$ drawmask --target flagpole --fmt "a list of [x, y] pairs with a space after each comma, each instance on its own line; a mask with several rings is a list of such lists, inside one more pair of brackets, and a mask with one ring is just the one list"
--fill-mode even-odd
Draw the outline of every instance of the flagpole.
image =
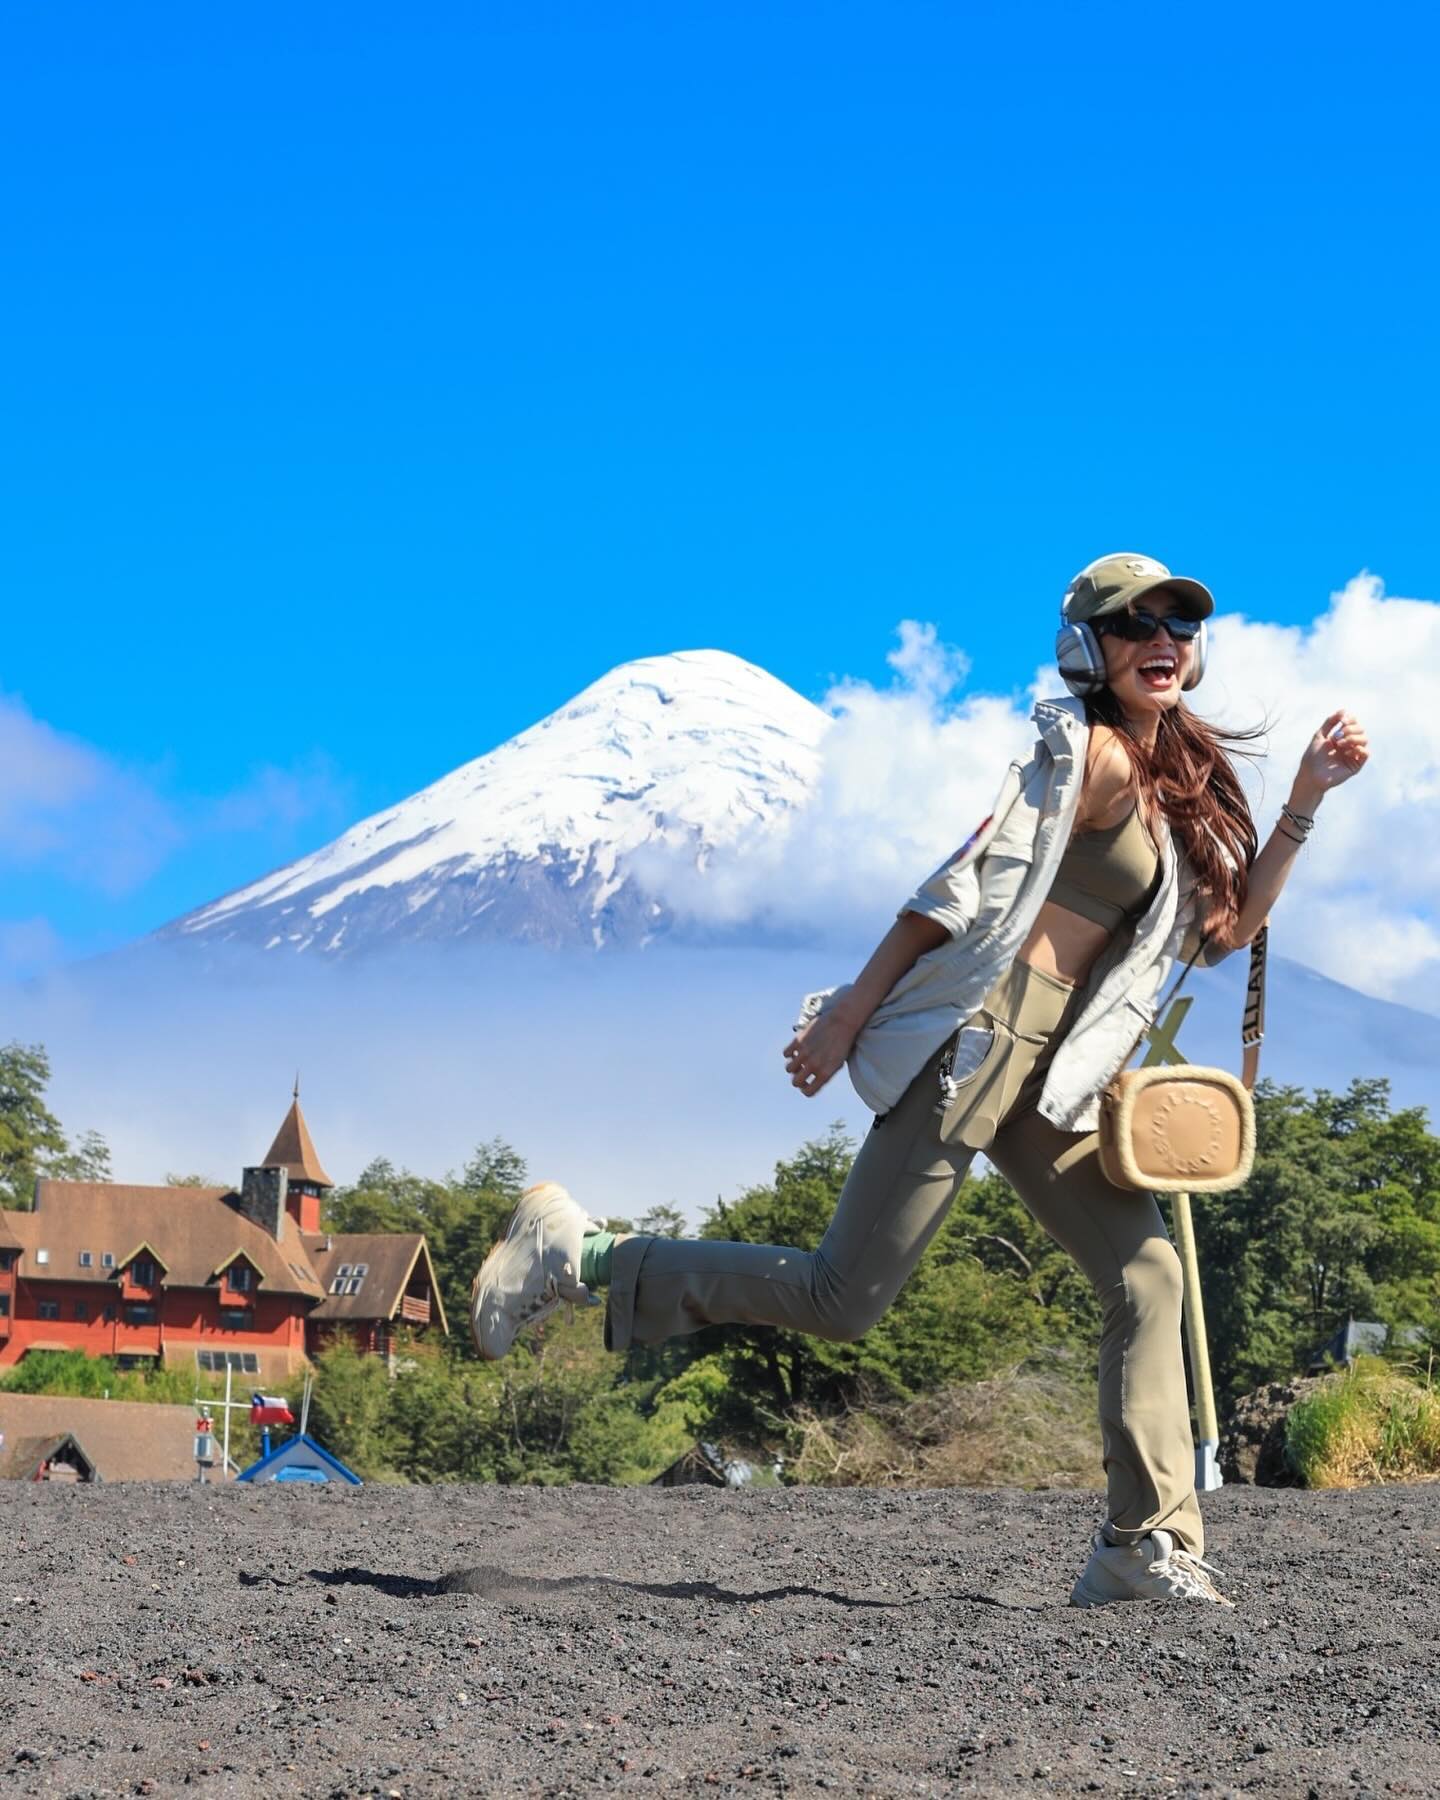
[[[1224, 1485], [1218, 1465], [1218, 1428], [1210, 1366], [1198, 1254], [1189, 1193], [1171, 1193], [1173, 1224], [1182, 1271], [1184, 1320], [1199, 1442], [1195, 1446], [1195, 1484], [1197, 1491], [1212, 1491]], [[1163, 1021], [1152, 1028], [1149, 1049], [1141, 1067], [1184, 1063], [1174, 1039], [1193, 1001], [1191, 996], [1175, 998]]]
[[222, 1401], [207, 1399], [203, 1400], [197, 1392], [195, 1399], [196, 1407], [203, 1406], [210, 1409], [221, 1408], [225, 1413], [225, 1422], [223, 1456], [229, 1462], [229, 1433], [230, 1415], [233, 1410], [250, 1411], [247, 1403], [234, 1401], [229, 1397], [232, 1391], [233, 1367], [227, 1363], [226, 1374], [226, 1399]]
[[1189, 1193], [1175, 1192], [1170, 1197], [1182, 1269], [1184, 1292], [1184, 1314], [1199, 1441], [1196, 1448], [1196, 1491], [1212, 1491], [1224, 1485], [1217, 1461], [1218, 1430], [1200, 1280], [1199, 1262]]
[[225, 1407], [223, 1435], [222, 1480], [229, 1479], [230, 1455], [230, 1409], [232, 1394], [233, 1370], [227, 1356], [226, 1371]]

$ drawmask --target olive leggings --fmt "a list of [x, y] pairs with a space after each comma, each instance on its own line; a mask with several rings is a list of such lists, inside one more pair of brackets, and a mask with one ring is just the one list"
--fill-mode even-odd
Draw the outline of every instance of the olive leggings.
[[976, 1150], [985, 1150], [1044, 1230], [1073, 1257], [1096, 1291], [1104, 1314], [1099, 1369], [1100, 1415], [1109, 1504], [1107, 1532], [1116, 1542], [1133, 1542], [1160, 1525], [1194, 1554], [1203, 1554], [1203, 1529], [1194, 1491], [1194, 1458], [1180, 1329], [1180, 1266], [1153, 1196], [1115, 1188], [1101, 1171], [1096, 1134], [1063, 1133], [1035, 1111], [1050, 1058], [1076, 1013], [1080, 990], [1017, 960], [961, 1031], [954, 1049], [953, 1099], [939, 1112], [941, 1052], [931, 1059], [889, 1114], [876, 1121], [856, 1159], [818, 1250], [713, 1241], [631, 1237], [614, 1247], [605, 1340], [614, 1351], [691, 1332], [713, 1323], [770, 1324], [844, 1342], [863, 1336], [891, 1304], [945, 1217]]

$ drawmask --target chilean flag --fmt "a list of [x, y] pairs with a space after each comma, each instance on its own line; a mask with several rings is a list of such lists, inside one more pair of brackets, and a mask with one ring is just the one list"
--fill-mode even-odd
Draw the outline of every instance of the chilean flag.
[[249, 1417], [252, 1424], [258, 1426], [267, 1426], [279, 1424], [295, 1424], [294, 1415], [283, 1397], [272, 1396], [252, 1391], [252, 1402]]

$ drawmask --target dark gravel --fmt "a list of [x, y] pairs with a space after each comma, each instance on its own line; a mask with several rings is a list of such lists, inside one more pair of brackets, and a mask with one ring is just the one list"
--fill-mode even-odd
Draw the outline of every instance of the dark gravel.
[[185, 1785], [209, 1794], [877, 1793], [1440, 1793], [1440, 1485], [1331, 1495], [1228, 1489], [1208, 1500], [1212, 1550], [1239, 1608], [1131, 1606], [1077, 1613], [1064, 1604], [1095, 1517], [1095, 1496], [1074, 1493], [381, 1488], [353, 1492], [142, 1485], [82, 1488], [4, 1484], [0, 1497], [0, 1795], [168, 1793]]

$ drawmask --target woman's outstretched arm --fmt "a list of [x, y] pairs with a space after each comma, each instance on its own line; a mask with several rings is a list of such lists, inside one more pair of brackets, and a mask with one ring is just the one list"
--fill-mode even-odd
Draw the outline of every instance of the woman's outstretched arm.
[[851, 987], [791, 1039], [783, 1053], [792, 1084], [809, 1098], [817, 1094], [844, 1063], [857, 1036], [897, 981], [911, 969], [920, 956], [944, 943], [950, 934], [937, 922], [910, 911], [898, 917]]
[[[1288, 804], [1296, 813], [1313, 818], [1326, 792], [1357, 774], [1369, 758], [1365, 731], [1353, 716], [1340, 710], [1330, 716], [1311, 738], [1290, 791]], [[1245, 901], [1239, 913], [1229, 946], [1234, 949], [1250, 942], [1278, 900], [1301, 844], [1282, 819], [1262, 846], [1248, 873]]]

